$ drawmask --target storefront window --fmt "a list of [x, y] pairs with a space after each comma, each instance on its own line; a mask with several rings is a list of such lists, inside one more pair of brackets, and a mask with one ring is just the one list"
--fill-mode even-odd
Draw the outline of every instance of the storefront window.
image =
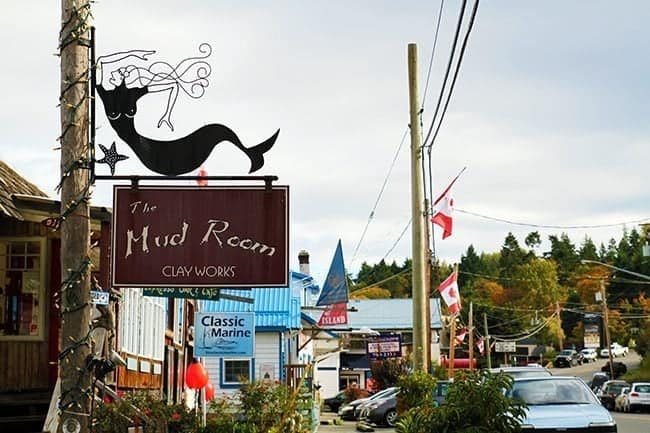
[[225, 384], [239, 384], [249, 382], [251, 378], [251, 365], [249, 359], [223, 359], [223, 371], [222, 382]]
[[44, 258], [45, 240], [41, 238], [0, 238], [0, 338], [5, 338], [35, 339], [42, 338], [44, 286]]

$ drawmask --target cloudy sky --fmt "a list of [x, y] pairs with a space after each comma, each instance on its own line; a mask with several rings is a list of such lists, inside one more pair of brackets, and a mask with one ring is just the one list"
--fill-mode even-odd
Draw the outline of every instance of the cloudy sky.
[[[399, 238], [410, 218], [410, 170], [408, 138], [397, 153], [408, 124], [407, 44], [418, 44], [421, 99], [426, 98], [423, 121], [428, 128], [438, 95], [461, 1], [446, 0], [428, 91], [424, 93], [439, 1], [308, 1], [104, 0], [93, 5], [99, 55], [132, 49], [157, 50], [152, 59], [173, 63], [196, 54], [200, 42], [212, 45], [210, 85], [202, 99], [179, 98], [173, 112], [175, 132], [155, 128], [166, 98], [162, 95], [148, 95], [139, 106], [137, 128], [146, 136], [167, 138], [181, 136], [206, 123], [222, 123], [234, 129], [246, 145], [258, 144], [280, 127], [280, 137], [259, 174], [275, 175], [291, 188], [291, 266], [296, 268], [298, 250], [310, 251], [313, 275], [322, 282], [340, 237], [348, 270], [355, 273], [362, 262], [374, 263], [383, 258], [400, 263], [411, 254], [410, 232]], [[587, 233], [598, 243], [621, 236], [623, 227], [636, 228], [634, 221], [650, 218], [649, 145], [650, 4], [645, 1], [560, 1], [528, 2], [494, 0], [481, 2], [451, 103], [432, 152], [434, 193], [439, 193], [463, 167], [468, 167], [453, 190], [457, 209], [527, 225], [515, 225], [457, 212], [453, 236], [441, 242], [439, 230], [435, 231], [437, 256], [455, 263], [470, 244], [485, 252], [497, 251], [510, 230], [522, 241], [527, 233], [538, 229], [544, 238], [564, 231], [578, 244]], [[54, 149], [60, 131], [57, 104], [60, 75], [57, 42], [60, 20], [60, 1], [4, 2], [0, 28], [3, 43], [0, 158], [55, 198], [60, 156]], [[244, 175], [249, 170], [246, 157], [226, 142], [215, 148], [205, 165], [210, 175]], [[119, 152], [132, 157], [118, 165], [116, 174], [151, 174], [113, 133], [98, 104], [98, 142], [107, 145], [116, 139]], [[111, 183], [98, 181], [93, 197], [93, 205], [111, 206]], [[358, 251], [354, 254], [396, 154], [395, 164]], [[97, 174], [108, 174], [107, 166], [101, 166]], [[567, 228], [606, 225], [601, 228]], [[538, 228], [531, 225], [568, 227]]]

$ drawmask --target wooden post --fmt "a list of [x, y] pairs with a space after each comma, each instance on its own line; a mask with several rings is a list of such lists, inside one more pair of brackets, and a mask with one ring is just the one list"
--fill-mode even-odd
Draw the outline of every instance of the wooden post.
[[[91, 375], [86, 366], [87, 358], [91, 352], [89, 337], [90, 325], [90, 271], [89, 261], [90, 229], [88, 198], [89, 194], [89, 170], [78, 165], [88, 165], [86, 160], [89, 156], [89, 83], [90, 79], [89, 52], [90, 5], [87, 0], [62, 0], [62, 25], [59, 44], [61, 63], [60, 69], [61, 75], [60, 115], [61, 119], [61, 173], [63, 181], [61, 187], [61, 214], [66, 216], [61, 225], [61, 272], [63, 284], [60, 292], [61, 316], [59, 375], [61, 383], [60, 419], [58, 425], [58, 432], [89, 432], [89, 418], [91, 398]], [[75, 161], [82, 161], [86, 164], [75, 165]]]
[[472, 371], [474, 370], [473, 364], [474, 354], [474, 338], [473, 315], [473, 304], [474, 303], [470, 302], [469, 317], [468, 321], [469, 333], [469, 370]]
[[486, 313], [483, 313], [484, 330], [485, 334], [485, 348], [487, 359], [487, 365], [488, 369], [492, 368], [491, 359], [490, 339]]
[[448, 371], [448, 378], [451, 379], [454, 377], [455, 348], [456, 332], [456, 314], [452, 314], [450, 320], [450, 332], [449, 351], [448, 362], [449, 360]]

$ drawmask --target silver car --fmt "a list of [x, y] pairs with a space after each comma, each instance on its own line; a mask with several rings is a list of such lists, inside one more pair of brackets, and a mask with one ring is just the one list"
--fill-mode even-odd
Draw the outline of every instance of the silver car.
[[523, 400], [527, 405], [526, 416], [522, 423], [522, 431], [567, 432], [584, 432], [617, 433], [617, 426], [615, 421], [588, 386], [580, 378], [574, 377], [551, 376], [545, 377], [515, 379], [509, 395], [515, 398]]

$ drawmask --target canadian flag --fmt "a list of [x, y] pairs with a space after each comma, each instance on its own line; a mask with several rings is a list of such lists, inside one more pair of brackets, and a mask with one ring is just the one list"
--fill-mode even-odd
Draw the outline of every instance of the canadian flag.
[[482, 356], [484, 353], [485, 347], [484, 340], [485, 339], [481, 338], [476, 342], [476, 346]]
[[[207, 177], [208, 173], [206, 169], [202, 166], [201, 166], [198, 171], [197, 176], [203, 177]], [[199, 186], [208, 186], [208, 180], [206, 179], [197, 179], [196, 181]]]
[[452, 234], [453, 222], [452, 216], [454, 201], [451, 192], [450, 186], [436, 201], [433, 206], [437, 205], [437, 209], [431, 219], [432, 223], [439, 225], [443, 230], [442, 239], [444, 240]]
[[458, 333], [455, 338], [456, 338], [456, 343], [460, 345], [461, 344], [462, 344], [468, 331], [467, 332], [467, 328], [462, 328]]
[[438, 288], [438, 290], [446, 304], [451, 314], [457, 314], [461, 309], [461, 304], [458, 285], [457, 282], [457, 272], [455, 271], [442, 282]]

